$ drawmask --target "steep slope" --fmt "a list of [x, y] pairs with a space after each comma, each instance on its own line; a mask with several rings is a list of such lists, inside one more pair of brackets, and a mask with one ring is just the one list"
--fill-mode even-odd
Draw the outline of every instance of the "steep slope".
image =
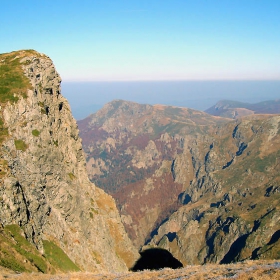
[[[183, 153], [184, 141], [182, 135], [207, 133], [215, 123], [224, 123], [224, 119], [213, 117], [205, 113], [185, 108], [157, 105], [144, 105], [120, 100], [116, 100], [107, 104], [101, 110], [82, 121], [78, 122], [85, 152], [87, 157], [87, 169], [91, 180], [108, 192], [116, 199], [125, 227], [136, 246], [140, 247], [149, 238], [150, 234], [159, 224], [179, 207], [181, 203], [178, 198], [183, 191], [183, 182], [175, 182], [171, 167], [175, 156]], [[183, 177], [187, 181], [191, 181], [193, 173]]]
[[265, 101], [253, 104], [229, 100], [221, 100], [213, 106], [206, 110], [205, 112], [212, 115], [236, 119], [245, 116], [253, 114], [279, 114], [280, 112], [280, 100], [273, 100]]
[[128, 233], [137, 246], [158, 246], [168, 250], [185, 265], [211, 262], [224, 263], [246, 259], [267, 258], [279, 258], [280, 232], [279, 183], [280, 117], [276, 115], [254, 115], [235, 120], [216, 117], [200, 112], [188, 109], [165, 106], [142, 105], [118, 100], [110, 103], [97, 113], [78, 123], [79, 125], [87, 158], [87, 167], [90, 178], [115, 197]]
[[[209, 136], [209, 148], [195, 145], [191, 147], [193, 164], [191, 168], [196, 175], [190, 185], [186, 187], [183, 197], [188, 202], [169, 218], [157, 231], [150, 244], [155, 244], [169, 250], [185, 264], [190, 263], [205, 263], [209, 262], [226, 263], [247, 259], [268, 258], [280, 258], [280, 247], [279, 232], [280, 228], [279, 187], [280, 180], [279, 175], [280, 137], [280, 116], [260, 116], [247, 118], [220, 127], [216, 132]], [[179, 164], [175, 164], [174, 171], [178, 179], [187, 171]], [[178, 163], [187, 153], [175, 158]]]
[[[4, 229], [11, 225], [17, 225], [17, 232], [21, 231], [25, 238], [38, 249], [45, 262], [51, 263], [55, 256], [47, 256], [49, 246], [55, 246], [61, 250], [82, 270], [95, 271], [102, 271], [107, 270], [122, 271], [133, 265], [137, 255], [123, 228], [113, 199], [89, 181], [86, 173], [84, 157], [76, 123], [72, 116], [68, 102], [62, 96], [60, 92], [60, 84], [61, 80], [50, 58], [34, 51], [20, 51], [0, 55], [1, 149], [0, 202], [1, 206], [0, 221]], [[60, 267], [50, 265], [49, 269], [64, 270]], [[0, 264], [5, 265], [0, 255], [1, 260]]]

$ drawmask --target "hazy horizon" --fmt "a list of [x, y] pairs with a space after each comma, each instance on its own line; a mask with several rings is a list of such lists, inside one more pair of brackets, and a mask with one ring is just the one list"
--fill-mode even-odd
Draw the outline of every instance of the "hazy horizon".
[[193, 0], [141, 0], [98, 1], [94, 0], [72, 1], [63, 0], [55, 1], [22, 1], [10, 0], [1, 2], [0, 33], [0, 54], [23, 49], [33, 49], [50, 57], [62, 79], [63, 94], [69, 99], [75, 117], [80, 119], [102, 107], [105, 103], [117, 98], [151, 104], [159, 103], [205, 110], [221, 99], [233, 99], [246, 102], [257, 102], [268, 99], [273, 99], [279, 93], [280, 69], [280, 0], [225, 0], [215, 1]]
[[255, 103], [268, 100], [280, 99], [280, 81], [147, 81], [121, 82], [62, 82], [62, 95], [67, 98], [70, 104], [74, 117], [78, 120], [82, 119], [102, 108], [104, 104], [116, 99], [121, 99], [144, 104], [159, 104], [186, 107], [203, 111], [214, 105], [218, 101], [226, 99], [238, 101], [242, 102]]

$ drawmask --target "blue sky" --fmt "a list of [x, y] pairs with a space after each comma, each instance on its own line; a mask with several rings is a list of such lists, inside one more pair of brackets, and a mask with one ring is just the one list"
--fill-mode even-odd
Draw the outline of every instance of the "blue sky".
[[1, 5], [0, 16], [0, 53], [21, 49], [34, 49], [51, 57], [64, 81], [105, 81], [178, 80], [280, 80], [280, 0], [273, 0], [151, 0], [147, 1], [123, 0], [52, 0], [0, 0]]

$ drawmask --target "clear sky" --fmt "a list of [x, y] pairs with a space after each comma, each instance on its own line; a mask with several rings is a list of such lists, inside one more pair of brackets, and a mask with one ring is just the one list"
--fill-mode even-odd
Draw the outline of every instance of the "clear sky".
[[280, 0], [138, 0], [21, 0], [0, 0], [0, 53], [23, 49], [34, 49], [51, 57], [64, 81], [94, 81], [173, 80], [280, 80]]

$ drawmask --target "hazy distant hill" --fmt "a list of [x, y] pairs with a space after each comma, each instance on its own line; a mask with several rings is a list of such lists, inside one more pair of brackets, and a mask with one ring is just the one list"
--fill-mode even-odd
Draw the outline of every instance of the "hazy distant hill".
[[101, 110], [78, 123], [87, 160], [87, 169], [91, 180], [111, 194], [116, 200], [125, 227], [133, 241], [139, 247], [146, 245], [158, 246], [168, 250], [185, 265], [210, 262], [225, 263], [246, 259], [269, 258], [280, 258], [280, 185], [279, 168], [280, 146], [280, 115], [253, 115], [237, 120], [212, 116], [205, 113], [185, 108], [157, 105], [144, 105], [120, 100], [116, 100], [105, 105]]
[[206, 110], [207, 113], [215, 116], [219, 116], [236, 119], [236, 118], [248, 115], [255, 114], [280, 114], [280, 99], [276, 99], [278, 100], [273, 100], [265, 101], [253, 104], [249, 103], [245, 103], [236, 101], [228, 100], [222, 100], [218, 102], [213, 106]]

